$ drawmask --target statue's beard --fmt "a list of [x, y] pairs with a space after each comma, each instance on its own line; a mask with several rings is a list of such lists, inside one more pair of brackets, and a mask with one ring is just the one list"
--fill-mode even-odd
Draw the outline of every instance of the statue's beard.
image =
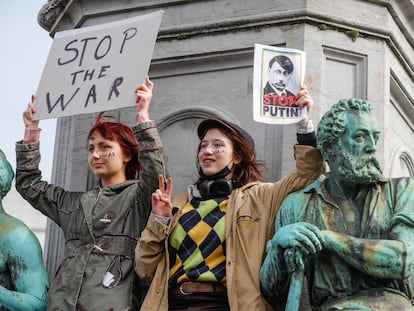
[[356, 158], [349, 154], [350, 153], [344, 152], [340, 157], [339, 163], [335, 163], [338, 165], [338, 174], [341, 181], [347, 184], [370, 184], [374, 183], [378, 181], [382, 178], [382, 171], [379, 163], [375, 156], [364, 156]]

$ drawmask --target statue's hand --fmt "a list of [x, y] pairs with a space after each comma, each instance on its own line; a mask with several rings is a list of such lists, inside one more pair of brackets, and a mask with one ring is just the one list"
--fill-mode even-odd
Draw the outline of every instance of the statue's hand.
[[319, 229], [315, 226], [309, 223], [303, 222], [299, 222], [288, 225], [282, 227], [278, 229], [274, 236], [272, 240], [274, 245], [283, 249], [290, 248], [295, 248], [300, 251], [301, 254], [306, 255], [312, 255], [322, 250], [324, 242], [324, 238]]
[[283, 252], [283, 256], [288, 273], [291, 273], [298, 270], [304, 270], [303, 254], [296, 248], [286, 248]]

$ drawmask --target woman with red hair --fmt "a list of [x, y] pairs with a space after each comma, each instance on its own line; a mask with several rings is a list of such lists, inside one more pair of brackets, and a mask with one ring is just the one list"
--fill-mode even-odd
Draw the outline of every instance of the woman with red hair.
[[146, 291], [146, 285], [139, 280], [134, 272], [133, 265], [135, 256], [134, 251], [137, 240], [145, 226], [151, 209], [151, 193], [158, 187], [158, 174], [166, 175], [165, 158], [161, 141], [154, 122], [149, 119], [148, 110], [152, 96], [153, 83], [147, 78], [146, 82], [135, 89], [136, 97], [137, 124], [133, 128], [121, 123], [104, 120], [103, 113], [99, 114], [94, 125], [89, 132], [87, 146], [89, 152], [88, 161], [90, 167], [100, 181], [97, 187], [84, 193], [67, 191], [59, 187], [41, 180], [41, 173], [38, 167], [40, 159], [38, 121], [31, 120], [35, 111], [34, 96], [23, 114], [24, 123], [26, 128], [24, 139], [16, 144], [17, 159], [16, 180], [16, 187], [20, 194], [35, 208], [51, 219], [62, 228], [66, 240], [65, 245], [64, 258], [55, 276], [48, 294], [48, 310], [138, 310]]

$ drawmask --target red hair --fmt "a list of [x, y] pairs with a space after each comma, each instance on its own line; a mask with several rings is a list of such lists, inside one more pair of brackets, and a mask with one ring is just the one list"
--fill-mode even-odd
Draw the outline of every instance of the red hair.
[[91, 138], [92, 134], [96, 132], [100, 134], [103, 138], [108, 140], [117, 142], [120, 146], [124, 154], [131, 156], [131, 160], [127, 163], [125, 172], [127, 180], [138, 179], [139, 175], [139, 172], [142, 168], [141, 164], [139, 160], [139, 152], [140, 154], [139, 146], [137, 142], [133, 132], [131, 128], [123, 123], [117, 122], [104, 121], [103, 117], [104, 112], [101, 112], [97, 117], [94, 124], [90, 130], [88, 136], [88, 140]]

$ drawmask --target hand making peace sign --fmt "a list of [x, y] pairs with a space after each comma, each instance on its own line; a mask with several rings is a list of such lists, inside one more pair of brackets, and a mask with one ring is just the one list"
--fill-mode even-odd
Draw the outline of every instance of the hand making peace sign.
[[153, 213], [159, 216], [168, 217], [172, 217], [172, 204], [171, 200], [172, 186], [172, 179], [171, 177], [167, 179], [166, 188], [165, 187], [164, 177], [161, 173], [158, 178], [159, 180], [159, 189], [152, 193], [152, 209]]

